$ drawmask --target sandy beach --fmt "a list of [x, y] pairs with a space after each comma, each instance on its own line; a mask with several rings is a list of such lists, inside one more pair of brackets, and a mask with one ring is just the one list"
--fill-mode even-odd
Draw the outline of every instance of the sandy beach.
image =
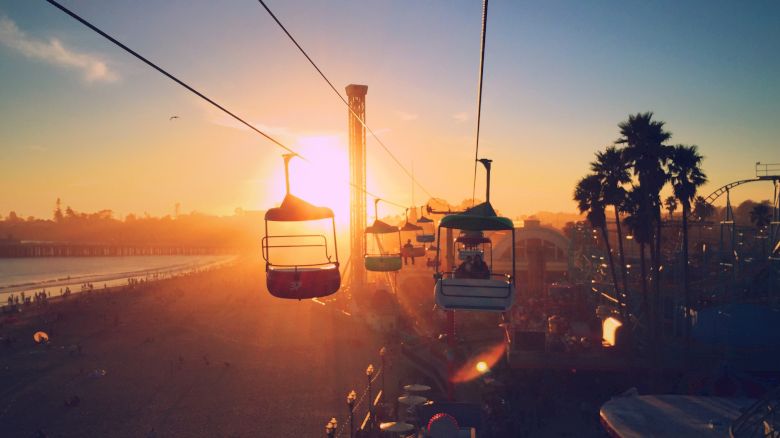
[[[0, 337], [14, 339], [0, 346], [0, 436], [97, 437], [168, 437], [319, 436], [327, 420], [333, 416], [343, 419], [347, 410], [344, 398], [350, 389], [362, 390], [366, 384], [365, 369], [368, 363], [378, 364], [381, 340], [360, 323], [328, 304], [324, 305], [311, 301], [286, 301], [273, 298], [265, 290], [263, 268], [258, 260], [226, 268], [137, 286], [75, 295], [13, 318], [3, 315]], [[34, 344], [33, 334], [38, 330], [45, 330], [52, 338], [48, 346]]]

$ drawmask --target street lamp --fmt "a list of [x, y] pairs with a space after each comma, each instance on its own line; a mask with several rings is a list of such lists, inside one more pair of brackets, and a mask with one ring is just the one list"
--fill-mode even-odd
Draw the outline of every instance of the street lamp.
[[355, 390], [351, 390], [347, 397], [347, 404], [349, 408], [349, 413], [350, 429], [349, 434], [350, 438], [354, 437], [353, 436], [354, 426], [354, 408], [357, 396]]
[[385, 399], [386, 395], [385, 388], [386, 390], [385, 383], [385, 370], [386, 372], [385, 365], [386, 347], [383, 346], [380, 350], [379, 352], [381, 361], [381, 375], [382, 383], [381, 381], [382, 387], [382, 398]]
[[371, 388], [372, 379], [374, 374], [374, 367], [370, 363], [366, 370], [366, 374], [368, 383], [367, 389], [368, 401], [368, 408], [370, 421], [369, 424], [371, 424], [374, 422], [373, 409], [373, 400]]
[[333, 438], [338, 427], [338, 424], [336, 419], [335, 418], [331, 418], [331, 419], [327, 424], [325, 427], [326, 434], [328, 438]]

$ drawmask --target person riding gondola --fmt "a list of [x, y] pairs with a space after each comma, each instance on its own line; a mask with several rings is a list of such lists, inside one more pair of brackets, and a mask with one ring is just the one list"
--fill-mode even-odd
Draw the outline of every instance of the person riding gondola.
[[491, 274], [490, 269], [487, 263], [483, 259], [481, 255], [477, 254], [474, 258], [472, 265], [471, 273], [470, 278], [483, 279], [489, 279]]
[[406, 244], [404, 244], [402, 253], [405, 265], [408, 265], [409, 258], [411, 258], [412, 264], [413, 266], [415, 263], [414, 246], [411, 241], [411, 239], [408, 239]]
[[472, 256], [467, 256], [465, 260], [457, 267], [454, 274], [456, 278], [471, 278], [474, 266]]

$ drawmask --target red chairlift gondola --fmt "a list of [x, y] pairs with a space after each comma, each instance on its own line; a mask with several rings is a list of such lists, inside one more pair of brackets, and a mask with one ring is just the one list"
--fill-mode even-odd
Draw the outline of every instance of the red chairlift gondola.
[[[286, 194], [279, 208], [270, 208], [265, 215], [265, 235], [262, 240], [263, 257], [266, 263], [266, 283], [268, 291], [275, 297], [289, 299], [305, 299], [328, 296], [338, 291], [340, 284], [339, 260], [336, 239], [335, 219], [332, 209], [325, 207], [317, 207], [291, 194], [290, 190], [288, 164], [294, 154], [284, 154]], [[329, 252], [328, 238], [324, 234], [293, 234], [273, 235], [269, 233], [269, 222], [297, 223], [324, 220], [331, 220], [334, 253], [333, 258]], [[275, 263], [271, 261], [271, 248], [280, 249], [284, 248], [296, 250], [307, 248], [313, 249], [322, 248], [322, 257], [307, 263]]]

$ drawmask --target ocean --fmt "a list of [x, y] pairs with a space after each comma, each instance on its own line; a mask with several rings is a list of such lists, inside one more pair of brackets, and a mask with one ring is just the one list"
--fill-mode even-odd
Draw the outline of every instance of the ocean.
[[4, 302], [8, 294], [13, 293], [47, 290], [54, 296], [58, 296], [60, 288], [70, 287], [73, 292], [78, 292], [83, 283], [92, 283], [95, 288], [125, 284], [129, 278], [147, 278], [155, 275], [164, 276], [196, 270], [231, 262], [237, 256], [229, 255], [197, 255], [195, 256], [139, 256], [117, 257], [49, 257], [27, 258], [0, 258], [0, 305]]

